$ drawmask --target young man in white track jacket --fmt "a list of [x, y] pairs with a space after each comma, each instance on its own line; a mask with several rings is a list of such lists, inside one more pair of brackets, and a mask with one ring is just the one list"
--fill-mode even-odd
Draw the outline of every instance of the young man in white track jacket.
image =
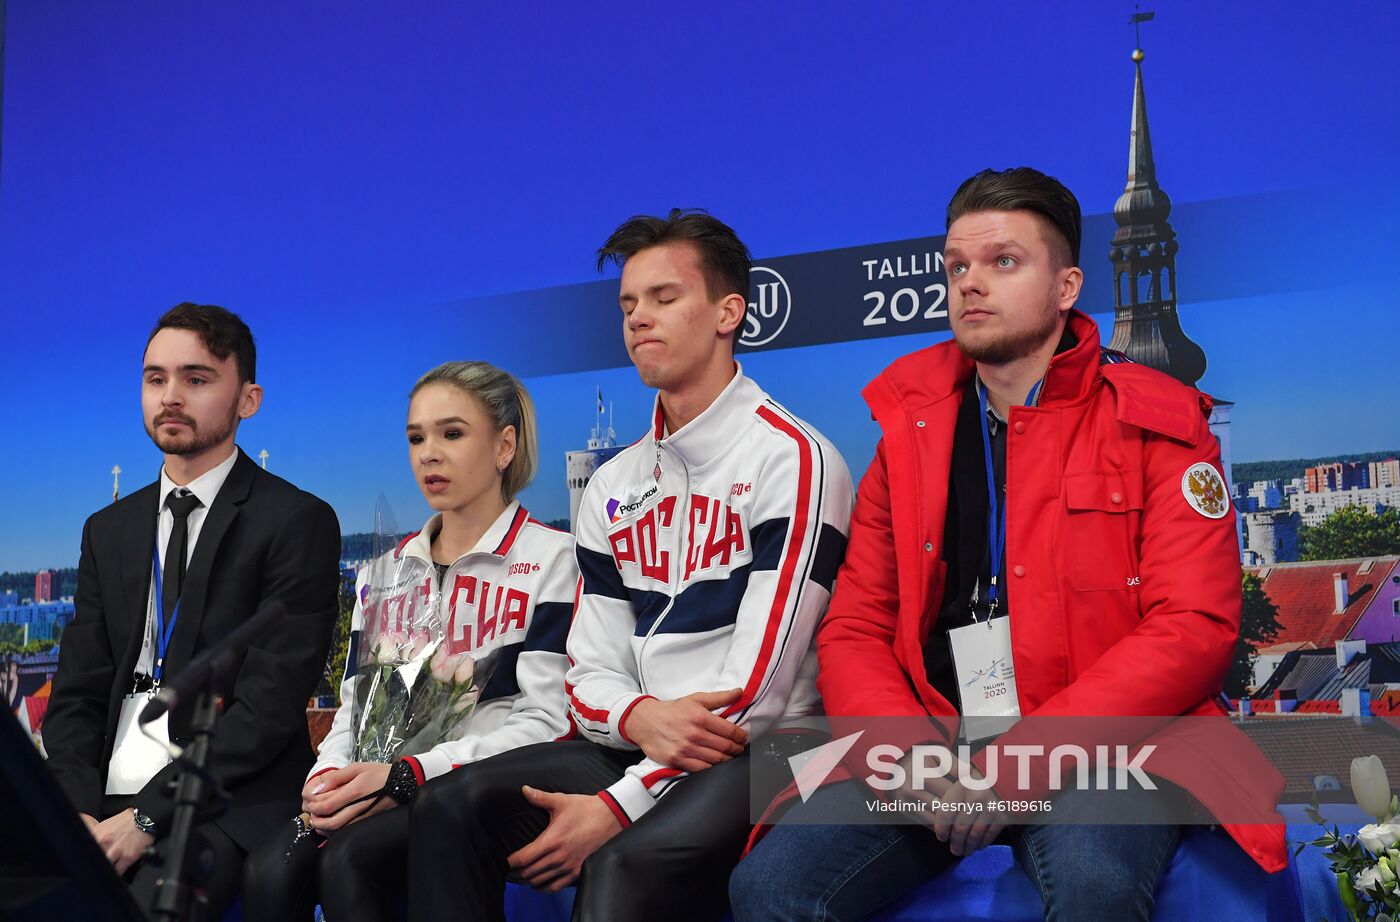
[[853, 494], [848, 469], [829, 441], [768, 397], [733, 360], [733, 342], [747, 310], [749, 252], [728, 227], [706, 214], [674, 211], [666, 218], [634, 217], [616, 230], [598, 256], [622, 264], [620, 295], [625, 345], [645, 384], [659, 390], [649, 434], [601, 467], [586, 490], [575, 527], [580, 579], [569, 643], [569, 708], [581, 739], [513, 750], [425, 786], [414, 804], [408, 904], [411, 916], [503, 919], [502, 896], [507, 873], [549, 891], [579, 882], [575, 920], [712, 919], [725, 912], [725, 883], [749, 833], [750, 737], [819, 712], [812, 641], [843, 554]]
[[[850, 500], [847, 472], [839, 455], [815, 430], [785, 411], [738, 369], [715, 402], [679, 431], [668, 435], [659, 398], [651, 433], [605, 465], [591, 480], [580, 508], [578, 555], [584, 588], [569, 640], [571, 710], [586, 739], [620, 750], [637, 747], [628, 720], [648, 701], [671, 701], [698, 693], [719, 692], [726, 703], [713, 707], [718, 715], [754, 736], [785, 719], [820, 714], [810, 636], [826, 605], [832, 574], [842, 559]], [[702, 753], [681, 752], [669, 762], [647, 755], [600, 795], [625, 826], [648, 812], [671, 785], [709, 764]]]

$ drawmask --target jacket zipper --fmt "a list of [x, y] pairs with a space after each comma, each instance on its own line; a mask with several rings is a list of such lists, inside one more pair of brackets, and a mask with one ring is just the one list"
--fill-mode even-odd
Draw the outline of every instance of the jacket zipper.
[[[647, 646], [663, 621], [672, 609], [677, 593], [677, 583], [672, 573], [668, 572], [668, 600], [666, 606], [648, 631], [637, 654], [639, 688], [643, 694], [647, 694], [647, 685], [645, 667], [645, 654]], [[676, 455], [675, 460], [679, 464], [684, 477], [684, 490], [675, 515], [687, 515], [690, 488], [689, 473], [684, 461]], [[679, 555], [673, 560], [675, 574], [679, 574], [689, 548], [684, 547], [685, 537], [685, 529], [681, 527], [679, 520], [673, 517], [678, 535]], [[658, 537], [661, 530], [659, 519], [657, 525]], [[658, 449], [665, 448], [658, 443]], [[668, 453], [674, 455], [670, 450], [666, 449]]]

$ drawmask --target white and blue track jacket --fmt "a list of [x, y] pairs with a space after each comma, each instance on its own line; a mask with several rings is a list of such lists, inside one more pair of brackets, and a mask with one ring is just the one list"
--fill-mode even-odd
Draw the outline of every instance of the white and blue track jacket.
[[[404, 754], [417, 771], [420, 782], [458, 767], [520, 746], [559, 739], [572, 733], [563, 684], [567, 666], [565, 646], [578, 580], [572, 536], [535, 521], [518, 502], [512, 502], [473, 548], [449, 566], [440, 581], [431, 560], [431, 539], [440, 526], [438, 514], [380, 560], [392, 566], [362, 568], [357, 583], [351, 646], [339, 707], [310, 775], [351, 763], [355, 745], [356, 650], [365, 627], [365, 601], [385, 609], [391, 618], [417, 602], [435, 606], [449, 653], [469, 652], [478, 663], [495, 662], [474, 709], [460, 729], [460, 738], [439, 744], [427, 752]], [[373, 573], [391, 575], [393, 586], [371, 587]]]
[[[673, 435], [664, 434], [659, 399], [651, 432], [600, 467], [586, 488], [575, 527], [581, 589], [568, 639], [570, 709], [584, 738], [618, 749], [638, 748], [625, 734], [624, 722], [631, 708], [647, 696], [669, 701], [693, 693], [743, 688], [741, 699], [718, 713], [756, 736], [781, 721], [820, 713], [813, 638], [844, 554], [852, 502], [851, 478], [843, 459], [825, 438], [772, 400], [736, 366], [736, 376], [708, 409]], [[600, 795], [625, 826], [643, 815], [685, 772], [646, 758]]]

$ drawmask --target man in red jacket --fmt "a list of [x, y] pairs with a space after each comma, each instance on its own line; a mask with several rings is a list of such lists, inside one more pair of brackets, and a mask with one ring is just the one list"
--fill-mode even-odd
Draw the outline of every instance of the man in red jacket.
[[[1269, 818], [1283, 785], [1281, 776], [1225, 718], [1216, 698], [1239, 633], [1241, 580], [1233, 516], [1208, 415], [1211, 399], [1169, 377], [1101, 349], [1095, 322], [1073, 308], [1080, 291], [1080, 208], [1069, 189], [1034, 169], [981, 172], [963, 183], [948, 206], [945, 257], [953, 340], [904, 357], [886, 369], [864, 392], [883, 437], [860, 485], [845, 562], [819, 638], [819, 687], [832, 721], [879, 717], [923, 718], [933, 738], [949, 746], [960, 717], [965, 739], [978, 716], [1003, 730], [997, 743], [1049, 743], [1050, 717], [1188, 717], [1140, 734], [1158, 744], [1140, 762], [1162, 791], [1065, 792], [1054, 799], [1055, 822], [1005, 829], [1008, 817], [993, 806], [1000, 797], [1050, 797], [1043, 771], [1017, 783], [1017, 766], [1001, 759], [995, 789], [977, 791], [984, 776], [975, 769], [933, 792], [941, 802], [976, 809], [932, 811], [913, 825], [825, 825], [869, 813], [872, 794], [860, 779], [830, 783], [764, 837], [730, 879], [735, 919], [859, 919], [992, 841], [1007, 841], [1044, 898], [1046, 919], [1149, 919], [1158, 878], [1180, 843], [1182, 818], [1200, 804], [1269, 872], [1285, 866], [1284, 827], [1230, 823], [1229, 817]], [[1104, 807], [1140, 825], [1066, 824], [1066, 815], [1102, 818]], [[988, 665], [1011, 693], [991, 700]], [[986, 754], [973, 764], [992, 777]]]

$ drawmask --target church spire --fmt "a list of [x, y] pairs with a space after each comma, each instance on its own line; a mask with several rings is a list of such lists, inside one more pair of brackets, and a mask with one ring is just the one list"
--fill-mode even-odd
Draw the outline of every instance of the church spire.
[[1127, 181], [1124, 192], [1115, 207], [1115, 216], [1121, 216], [1118, 224], [1143, 225], [1140, 231], [1175, 236], [1166, 221], [1172, 205], [1166, 194], [1157, 184], [1148, 122], [1142, 70], [1143, 52], [1139, 49], [1133, 53], [1136, 71], [1130, 140]]
[[1110, 347], [1143, 364], [1162, 370], [1193, 387], [1207, 367], [1203, 350], [1182, 331], [1177, 310], [1175, 257], [1178, 249], [1175, 232], [1168, 221], [1172, 202], [1157, 183], [1149, 129], [1142, 66], [1145, 54], [1138, 47], [1132, 55], [1136, 70], [1126, 187], [1113, 208], [1117, 228], [1109, 254], [1114, 266], [1115, 323]]

